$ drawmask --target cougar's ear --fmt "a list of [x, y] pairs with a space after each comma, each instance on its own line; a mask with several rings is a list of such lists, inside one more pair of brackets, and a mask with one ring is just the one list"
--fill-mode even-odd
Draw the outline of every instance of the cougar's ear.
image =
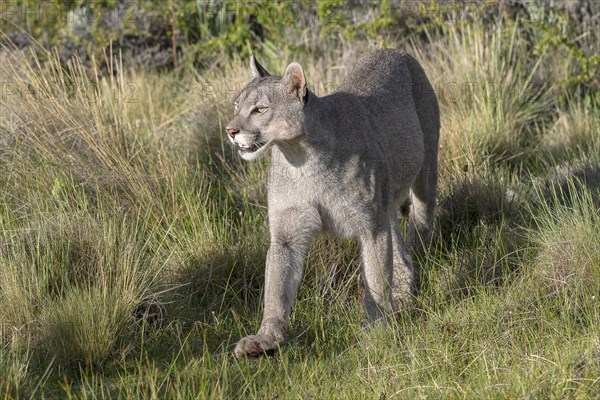
[[251, 79], [257, 79], [255, 78], [270, 76], [269, 72], [256, 60], [253, 54], [250, 57], [250, 63]]
[[303, 69], [300, 64], [294, 62], [289, 64], [284, 73], [282, 80], [282, 82], [286, 88], [304, 104], [306, 100], [307, 92], [307, 87], [306, 80]]

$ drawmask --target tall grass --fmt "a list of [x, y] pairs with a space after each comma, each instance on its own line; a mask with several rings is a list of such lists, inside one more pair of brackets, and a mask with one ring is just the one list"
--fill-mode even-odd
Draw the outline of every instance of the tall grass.
[[555, 111], [554, 97], [558, 82], [537, 82], [535, 78], [546, 59], [545, 53], [532, 57], [522, 56], [530, 52], [530, 44], [519, 34], [520, 25], [507, 26], [500, 24], [488, 26], [476, 25], [450, 24], [441, 32], [430, 33], [435, 37], [430, 50], [426, 52], [416, 49], [434, 83], [442, 109], [441, 157], [445, 167], [453, 167], [448, 173], [455, 176], [465, 165], [481, 167], [487, 163], [512, 165], [530, 159], [537, 150], [537, 145], [544, 128], [552, 118]]
[[164, 284], [178, 284], [169, 272], [178, 273], [196, 256], [201, 259], [209, 252], [221, 251], [231, 226], [224, 208], [217, 209], [209, 202], [218, 197], [227, 198], [193, 159], [193, 148], [202, 144], [198, 138], [176, 132], [187, 127], [181, 121], [189, 111], [173, 95], [168, 103], [163, 97], [170, 86], [163, 80], [132, 74], [126, 76], [123, 70], [107, 78], [97, 79], [98, 70], [87, 71], [76, 61], [64, 67], [54, 58], [40, 66], [34, 56], [32, 64], [26, 54], [15, 52], [11, 63], [2, 64], [3, 73], [21, 92], [3, 98], [1, 122], [3, 128], [2, 179], [3, 190], [0, 198], [2, 237], [0, 296], [3, 305], [0, 318], [8, 342], [18, 339], [64, 364], [83, 363], [98, 365], [119, 352], [124, 337], [131, 340], [137, 325], [135, 313], [153, 293], [164, 290]]
[[[539, 231], [535, 236], [539, 251], [534, 261], [533, 278], [544, 296], [552, 298], [558, 297], [566, 303], [561, 307], [565, 312], [573, 306], [577, 307], [588, 304], [593, 312], [596, 313], [596, 299], [600, 289], [600, 242], [589, 238], [598, 238], [600, 233], [599, 206], [590, 191], [577, 188], [577, 181], [569, 180], [566, 188], [552, 188], [549, 201], [542, 201], [542, 207], [536, 211], [536, 226]], [[568, 204], [561, 203], [561, 198], [567, 195], [571, 198]], [[558, 207], [550, 207], [556, 203]]]

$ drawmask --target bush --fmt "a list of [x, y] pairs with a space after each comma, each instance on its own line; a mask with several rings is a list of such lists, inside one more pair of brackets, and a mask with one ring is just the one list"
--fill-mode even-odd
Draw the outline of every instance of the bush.
[[99, 288], [92, 287], [88, 288], [73, 288], [63, 297], [47, 303], [41, 313], [39, 325], [39, 346], [60, 364], [67, 366], [79, 365], [100, 366], [118, 350], [117, 341], [126, 337], [125, 333], [131, 322], [136, 302], [127, 297], [135, 297], [134, 293], [127, 294], [112, 287], [105, 287]]

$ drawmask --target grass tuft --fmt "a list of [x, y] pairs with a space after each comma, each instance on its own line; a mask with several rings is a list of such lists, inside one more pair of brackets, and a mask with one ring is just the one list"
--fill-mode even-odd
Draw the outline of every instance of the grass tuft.
[[[566, 302], [565, 306], [576, 305], [581, 302], [595, 308], [596, 299], [600, 292], [600, 244], [597, 240], [589, 239], [600, 237], [600, 222], [598, 205], [594, 203], [591, 193], [585, 190], [572, 198], [570, 205], [563, 205], [559, 202], [554, 202], [555, 206], [544, 206], [536, 216], [539, 232], [536, 237], [539, 250], [534, 262], [533, 279], [540, 283], [540, 288], [546, 295], [554, 297], [559, 296]], [[574, 183], [570, 180], [569, 187], [575, 193]], [[556, 193], [555, 198], [561, 195]]]

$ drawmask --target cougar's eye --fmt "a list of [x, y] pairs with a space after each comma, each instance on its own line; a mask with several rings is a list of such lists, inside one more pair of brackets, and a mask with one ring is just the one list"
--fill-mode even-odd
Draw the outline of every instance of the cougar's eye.
[[268, 107], [261, 107], [263, 106], [255, 108], [254, 112], [262, 114], [263, 113], [267, 111], [268, 109]]

